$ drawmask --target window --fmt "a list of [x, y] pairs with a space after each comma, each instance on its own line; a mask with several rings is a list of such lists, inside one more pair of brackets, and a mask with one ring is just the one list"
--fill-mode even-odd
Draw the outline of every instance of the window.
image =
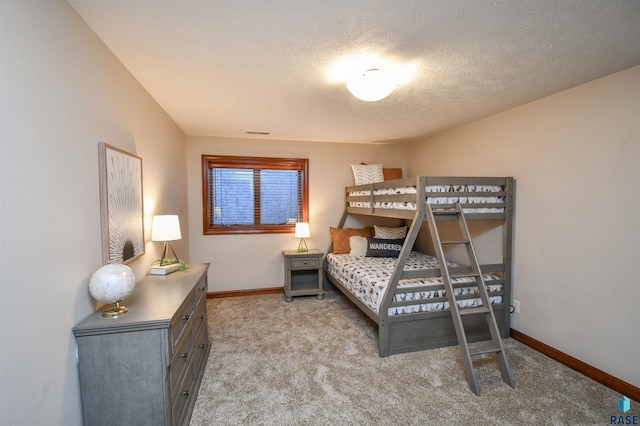
[[202, 155], [203, 177], [203, 234], [261, 233], [293, 233], [296, 222], [308, 221], [308, 159], [222, 156]]

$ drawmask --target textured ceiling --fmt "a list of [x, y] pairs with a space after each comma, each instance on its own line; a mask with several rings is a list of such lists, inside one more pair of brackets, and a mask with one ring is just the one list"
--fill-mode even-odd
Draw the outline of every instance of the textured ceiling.
[[[186, 134], [247, 138], [247, 132], [269, 132], [255, 137], [305, 141], [365, 142], [407, 141], [442, 131], [630, 67], [640, 64], [640, 0], [402, 0], [390, 1], [362, 0], [67, 0]], [[341, 76], [334, 74], [340, 60], [365, 53], [413, 67], [415, 78], [399, 86], [387, 99], [373, 103], [363, 102], [350, 95]]]

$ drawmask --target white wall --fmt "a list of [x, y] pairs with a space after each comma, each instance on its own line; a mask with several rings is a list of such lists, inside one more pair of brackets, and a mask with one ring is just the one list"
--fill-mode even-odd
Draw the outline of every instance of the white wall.
[[[2, 71], [0, 82], [0, 301], [0, 423], [4, 425], [78, 425], [82, 423], [73, 326], [97, 308], [88, 291], [88, 279], [101, 265], [101, 243], [98, 168], [98, 142], [103, 141], [142, 157], [147, 239], [149, 235], [150, 215], [157, 213], [176, 213], [181, 215], [185, 239], [175, 246], [179, 254], [188, 259], [188, 232], [185, 136], [65, 1], [13, 1], [1, 0], [0, 5], [0, 35]], [[146, 242], [147, 254], [131, 264], [138, 279], [144, 275], [150, 263], [160, 255], [161, 243]]]
[[640, 182], [640, 67], [635, 67], [427, 139], [410, 147], [408, 165], [410, 174], [449, 175], [514, 176], [517, 180], [515, 224], [515, 240], [514, 297], [521, 302], [521, 313], [512, 315], [512, 327], [557, 349], [636, 386], [640, 386], [640, 372], [637, 361], [640, 350], [640, 286], [638, 278], [640, 225], [640, 200], [638, 189]]
[[296, 249], [299, 241], [290, 234], [208, 235], [203, 235], [201, 158], [202, 154], [304, 158], [309, 158], [309, 201], [311, 237], [307, 241], [308, 246], [326, 251], [330, 244], [329, 227], [337, 227], [344, 210], [344, 187], [354, 183], [351, 164], [370, 163], [381, 163], [389, 167], [403, 167], [406, 172], [407, 145], [352, 144], [301, 142], [252, 139], [232, 139], [188, 136], [189, 194], [190, 250], [192, 262], [212, 262], [209, 284], [211, 292], [262, 288], [283, 287], [284, 281], [282, 250]]

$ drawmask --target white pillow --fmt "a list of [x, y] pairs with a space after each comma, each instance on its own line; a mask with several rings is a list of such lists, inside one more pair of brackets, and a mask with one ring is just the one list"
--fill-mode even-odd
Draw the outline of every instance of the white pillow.
[[384, 182], [383, 168], [383, 164], [359, 165], [353, 164], [351, 165], [354, 175], [355, 185], [360, 185], [380, 182]]
[[399, 227], [381, 227], [374, 224], [374, 238], [383, 239], [402, 239], [406, 237], [407, 226]]
[[349, 238], [350, 250], [350, 255], [354, 257], [365, 257], [367, 250], [368, 242], [366, 237], [356, 236], [352, 236]]

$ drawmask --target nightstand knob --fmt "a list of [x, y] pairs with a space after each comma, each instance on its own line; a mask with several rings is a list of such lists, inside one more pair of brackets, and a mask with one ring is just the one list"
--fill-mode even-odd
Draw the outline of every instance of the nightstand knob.
[[186, 315], [182, 317], [183, 320], [188, 321], [190, 317], [190, 315]]

